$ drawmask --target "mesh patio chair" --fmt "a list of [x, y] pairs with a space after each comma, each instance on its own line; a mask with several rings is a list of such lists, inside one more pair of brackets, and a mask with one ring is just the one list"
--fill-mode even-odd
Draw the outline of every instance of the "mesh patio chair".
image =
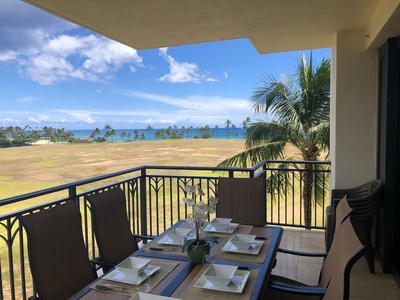
[[365, 255], [368, 265], [370, 273], [374, 273], [374, 252], [371, 233], [376, 215], [378, 211], [380, 201], [383, 197], [383, 183], [378, 179], [369, 182], [358, 187], [350, 189], [332, 189], [332, 205], [327, 207], [326, 246], [328, 252], [332, 241], [335, 230], [336, 208], [341, 198], [345, 195], [347, 195], [349, 205], [354, 211], [351, 218], [354, 228], [360, 240], [366, 247], [366, 251]]
[[97, 278], [95, 271], [89, 260], [83, 239], [81, 217], [78, 207], [72, 202], [68, 202], [52, 208], [20, 217], [20, 221], [26, 231], [28, 242], [28, 252], [31, 271], [34, 284], [35, 296], [29, 299], [53, 300], [54, 299], [66, 299], [73, 295]]
[[[275, 275], [271, 275], [267, 288], [264, 294], [264, 299], [286, 299], [284, 300], [299, 299], [304, 300], [313, 299], [336, 300], [341, 299], [345, 300], [349, 299], [350, 285], [350, 272], [355, 262], [362, 256], [365, 249], [364, 245], [360, 242], [349, 218], [347, 218], [339, 226], [335, 234], [331, 248], [329, 252], [326, 256], [321, 269], [319, 282], [316, 286], [312, 286], [301, 283], [291, 279]], [[308, 256], [307, 253], [301, 252], [296, 253], [301, 256]]]
[[265, 221], [265, 172], [262, 176], [255, 178], [234, 178], [220, 177], [218, 184], [218, 194], [219, 202], [217, 206], [216, 216], [223, 218], [232, 218], [232, 222], [243, 224], [259, 226], [264, 226], [266, 222]]
[[138, 246], [137, 239], [152, 239], [153, 237], [149, 236], [133, 235], [131, 231], [129, 222], [127, 217], [126, 204], [126, 200], [124, 192], [121, 188], [116, 187], [85, 197], [90, 202], [92, 218], [92, 224], [100, 256], [92, 260], [91, 262], [99, 265], [106, 271], [120, 262], [138, 250]]

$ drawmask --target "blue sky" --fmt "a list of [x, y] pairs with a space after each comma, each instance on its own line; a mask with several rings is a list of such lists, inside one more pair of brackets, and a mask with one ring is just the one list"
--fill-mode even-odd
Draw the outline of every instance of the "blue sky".
[[[107, 124], [116, 129], [142, 129], [150, 125], [154, 128], [165, 128], [176, 125], [197, 127], [206, 125], [224, 127], [228, 118], [239, 128], [248, 116], [253, 120], [262, 119], [263, 115], [254, 115], [249, 97], [263, 75], [272, 75], [279, 79], [292, 72], [302, 52], [308, 56], [309, 51], [269, 54], [260, 55], [247, 39], [233, 40], [139, 51], [115, 42], [17, 0], [0, 0], [0, 126], [28, 126], [42, 128], [46, 126], [70, 129], [102, 129]], [[313, 49], [313, 57], [319, 61], [330, 56], [330, 49]]]

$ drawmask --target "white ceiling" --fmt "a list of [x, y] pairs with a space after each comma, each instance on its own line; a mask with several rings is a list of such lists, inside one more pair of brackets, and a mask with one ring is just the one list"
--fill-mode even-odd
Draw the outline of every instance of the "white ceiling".
[[137, 49], [145, 49], [239, 38], [248, 38], [260, 53], [265, 53], [331, 47], [336, 32], [357, 29], [366, 30], [370, 21], [380, 4], [381, 0], [146, 0], [23, 0], [42, 9], [110, 38]]

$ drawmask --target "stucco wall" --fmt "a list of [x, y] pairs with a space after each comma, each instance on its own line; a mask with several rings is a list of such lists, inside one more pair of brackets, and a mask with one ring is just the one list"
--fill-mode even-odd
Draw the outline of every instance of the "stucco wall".
[[337, 33], [332, 50], [331, 109], [331, 134], [332, 188], [345, 188], [358, 186], [376, 177], [377, 103], [377, 51], [373, 50], [365, 51], [365, 32], [360, 30]]

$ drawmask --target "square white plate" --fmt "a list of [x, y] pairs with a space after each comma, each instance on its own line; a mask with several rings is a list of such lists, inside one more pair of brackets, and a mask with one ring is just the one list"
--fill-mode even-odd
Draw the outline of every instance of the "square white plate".
[[234, 275], [231, 282], [226, 286], [216, 285], [214, 285], [209, 281], [202, 275], [194, 285], [194, 287], [213, 290], [228, 292], [237, 293], [241, 293], [248, 279], [250, 272], [251, 271], [237, 270]]
[[222, 251], [237, 253], [240, 253], [254, 255], [258, 255], [263, 244], [263, 241], [258, 240], [254, 240], [253, 246], [251, 248], [247, 249], [241, 249], [237, 248], [229, 241], [226, 243], [222, 249]]
[[160, 239], [157, 243], [159, 244], [172, 245], [180, 245], [180, 243], [176, 242], [171, 238], [168, 236], [166, 235]]
[[149, 276], [150, 276], [160, 269], [160, 267], [152, 265], [148, 265], [141, 275], [139, 276], [127, 276], [120, 272], [120, 271], [116, 269], [105, 275], [103, 278], [108, 280], [126, 283], [135, 285], [139, 285], [141, 283]]
[[214, 227], [212, 223], [208, 223], [204, 228], [203, 232], [204, 231], [207, 232], [224, 233], [228, 233], [230, 234], [234, 232], [239, 225], [238, 223], [230, 223], [229, 227], [227, 232]]
[[164, 300], [168, 299], [173, 300], [179, 300], [181, 299], [169, 297], [157, 295], [150, 294], [146, 293], [139, 292], [129, 299], [130, 300]]

